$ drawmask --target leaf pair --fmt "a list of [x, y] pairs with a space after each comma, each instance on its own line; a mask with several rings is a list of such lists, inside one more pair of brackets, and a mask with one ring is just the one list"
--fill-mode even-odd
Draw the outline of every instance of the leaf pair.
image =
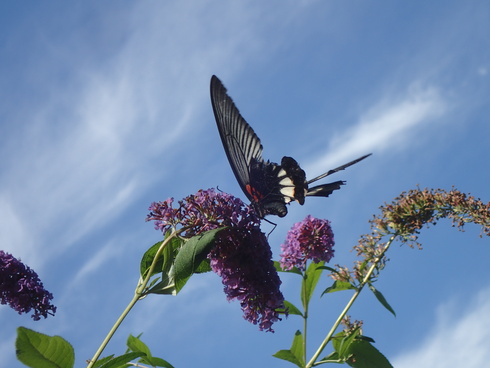
[[[374, 342], [370, 337], [362, 336], [360, 326], [349, 332], [341, 332], [333, 336], [341, 320], [347, 312], [351, 304], [349, 303], [337, 320], [314, 355], [307, 364], [306, 359], [306, 328], [309, 315], [309, 305], [324, 269], [338, 275], [338, 270], [324, 266], [324, 262], [314, 263], [312, 262], [303, 273], [300, 269], [294, 268], [286, 272], [302, 275], [301, 298], [303, 312], [290, 302], [284, 302], [290, 315], [300, 315], [304, 321], [304, 332], [296, 331], [290, 349], [277, 351], [274, 357], [291, 362], [301, 368], [314, 366], [329, 363], [346, 363], [352, 367], [371, 368], [388, 368], [392, 367], [388, 361], [370, 342]], [[351, 290], [355, 291], [353, 299], [362, 291], [363, 285], [355, 285], [348, 281], [335, 280], [332, 285], [323, 291], [322, 295], [339, 291]], [[395, 313], [382, 294], [368, 281], [368, 286], [381, 304], [391, 312]], [[318, 358], [325, 347], [330, 341], [333, 345], [334, 351], [319, 361]], [[280, 270], [278, 262], [275, 267]]]
[[319, 364], [331, 362], [340, 363], [347, 363], [349, 366], [357, 368], [393, 368], [392, 366], [383, 354], [381, 354], [371, 343], [375, 341], [367, 336], [362, 336], [359, 328], [349, 333], [343, 331], [339, 333], [331, 340], [335, 351], [320, 361]]
[[203, 273], [211, 270], [207, 256], [209, 252], [214, 246], [218, 233], [226, 229], [226, 227], [214, 229], [188, 239], [183, 239], [172, 234], [167, 233], [164, 241], [156, 243], [146, 251], [141, 261], [140, 268], [140, 272], [143, 279], [147, 277], [160, 276], [152, 281], [147, 288], [144, 294], [165, 294], [175, 295], [182, 289], [189, 279], [194, 273]]
[[[28, 367], [35, 368], [73, 368], [75, 360], [74, 350], [71, 344], [59, 336], [50, 336], [22, 327], [17, 328], [16, 351], [18, 360]], [[118, 356], [111, 355], [98, 360], [93, 366], [95, 368], [119, 368], [128, 367], [128, 363], [138, 358], [137, 363], [141, 363], [153, 367], [173, 368], [173, 366], [165, 360], [157, 357], [153, 357], [147, 345], [137, 337], [130, 335], [127, 341], [127, 350], [125, 354]]]

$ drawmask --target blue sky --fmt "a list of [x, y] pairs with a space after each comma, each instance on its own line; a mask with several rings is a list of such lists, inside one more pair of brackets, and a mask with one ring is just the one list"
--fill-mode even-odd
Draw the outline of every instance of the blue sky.
[[[264, 157], [278, 163], [284, 154], [296, 158], [310, 178], [365, 153], [374, 152], [372, 157], [331, 178], [349, 183], [329, 198], [309, 198], [304, 206], [290, 205], [288, 217], [280, 220], [269, 240], [276, 255], [289, 227], [309, 214], [331, 220], [336, 239], [336, 263], [350, 265], [355, 256], [349, 251], [360, 235], [369, 231], [367, 222], [381, 204], [414, 187], [456, 188], [490, 202], [488, 163], [490, 127], [490, 6], [487, 1], [283, 1], [255, 2], [238, 0], [233, 2], [150, 1], [140, 2], [3, 2], [0, 7], [0, 246], [37, 270], [46, 287], [54, 294], [58, 315], [36, 323], [6, 307], [0, 307], [0, 355], [5, 366], [18, 367], [14, 350], [15, 330], [20, 324], [47, 334], [64, 336], [75, 346], [78, 366], [84, 365], [133, 295], [141, 254], [162, 236], [144, 221], [149, 203], [171, 197], [179, 199], [202, 188], [216, 187], [243, 198], [221, 146], [209, 99], [209, 79], [213, 73], [220, 77], [242, 113], [264, 143]], [[389, 256], [391, 261], [377, 284], [397, 313], [395, 319], [366, 292], [350, 315], [365, 322], [364, 331], [396, 367], [490, 367], [488, 352], [490, 313], [489, 239], [479, 239], [479, 228], [470, 225], [462, 235], [445, 222], [422, 232], [423, 251], [394, 247]], [[252, 366], [287, 367], [291, 366], [270, 356], [278, 350], [288, 348], [299, 321], [293, 318], [276, 325], [276, 334], [263, 333], [242, 319], [238, 303], [227, 303], [218, 276], [209, 274], [193, 279], [177, 298], [152, 296], [137, 304], [106, 352], [121, 353], [127, 335], [141, 333], [154, 352], [179, 367]], [[348, 294], [320, 299], [310, 341], [321, 341], [323, 328], [333, 323]], [[296, 301], [296, 279], [283, 279], [283, 290], [289, 300]]]

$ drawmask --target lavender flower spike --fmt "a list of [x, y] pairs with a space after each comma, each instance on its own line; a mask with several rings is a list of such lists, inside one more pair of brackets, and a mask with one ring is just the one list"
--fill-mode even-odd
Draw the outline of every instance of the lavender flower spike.
[[322, 261], [329, 262], [333, 256], [334, 236], [328, 220], [316, 219], [309, 215], [304, 220], [293, 225], [287, 236], [286, 241], [281, 246], [282, 253], [280, 262], [281, 266], [284, 270], [289, 270], [296, 267], [304, 271], [307, 260], [312, 260], [316, 263]]
[[165, 201], [152, 203], [149, 209], [150, 213], [147, 217], [147, 221], [154, 221], [155, 228], [165, 233], [171, 229], [186, 228], [187, 230], [179, 235], [187, 238], [220, 227], [229, 226], [250, 229], [260, 225], [260, 220], [251, 207], [246, 205], [238, 198], [226, 193], [216, 192], [213, 188], [205, 190], [200, 190], [194, 195], [190, 195], [179, 201], [177, 209], [173, 207], [174, 198], [170, 198]]
[[252, 207], [245, 204], [239, 199], [229, 194], [210, 189], [198, 191], [195, 195], [190, 195], [179, 201], [178, 206], [174, 208], [174, 202], [171, 198], [165, 201], [153, 203], [150, 207], [150, 211], [146, 221], [154, 221], [156, 229], [165, 233], [170, 230], [181, 230], [180, 237], [189, 238], [217, 228], [227, 228], [220, 232], [214, 248], [209, 252], [208, 257], [212, 270], [221, 277], [224, 288], [228, 301], [238, 300], [246, 320], [259, 326], [259, 329], [273, 332], [272, 324], [280, 319], [279, 310], [285, 310], [284, 299], [279, 287], [281, 283], [272, 260], [272, 253], [266, 237], [260, 230], [260, 219]]
[[239, 301], [246, 320], [259, 325], [259, 329], [274, 332], [271, 325], [280, 319], [279, 310], [285, 310], [284, 298], [280, 290], [281, 281], [274, 267], [271, 250], [265, 235], [257, 227], [251, 230], [236, 229], [232, 228], [225, 232], [222, 232], [215, 248], [210, 252], [209, 256], [211, 267], [222, 279], [225, 293], [229, 301], [235, 299]]
[[56, 307], [49, 302], [54, 298], [52, 294], [44, 289], [43, 285], [35, 271], [34, 271], [11, 255], [0, 250], [0, 296], [1, 304], [7, 304], [20, 314], [29, 312], [34, 308], [34, 312], [31, 317], [37, 321], [42, 315], [45, 319], [48, 314], [53, 315], [56, 311]]

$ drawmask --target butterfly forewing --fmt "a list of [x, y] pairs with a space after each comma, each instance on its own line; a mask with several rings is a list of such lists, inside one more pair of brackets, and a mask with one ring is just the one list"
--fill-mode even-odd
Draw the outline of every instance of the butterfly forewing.
[[293, 158], [284, 156], [279, 164], [262, 159], [262, 145], [259, 139], [250, 126], [241, 115], [233, 101], [228, 95], [226, 89], [216, 76], [211, 77], [211, 99], [214, 113], [222, 142], [231, 167], [239, 184], [259, 216], [263, 217], [270, 214], [282, 217], [287, 214], [286, 204], [296, 201], [303, 205], [306, 196], [316, 196], [327, 197], [334, 191], [340, 188], [344, 184], [343, 180], [308, 188], [309, 184], [346, 168], [368, 157], [368, 154], [307, 181], [305, 173]]
[[259, 162], [263, 162], [262, 157], [262, 146], [260, 140], [249, 125], [242, 116], [232, 100], [228, 95], [225, 87], [217, 77], [213, 76], [211, 80], [211, 97], [212, 105], [221, 139], [231, 167], [242, 189], [249, 199], [254, 200], [250, 191], [250, 167], [252, 160]]

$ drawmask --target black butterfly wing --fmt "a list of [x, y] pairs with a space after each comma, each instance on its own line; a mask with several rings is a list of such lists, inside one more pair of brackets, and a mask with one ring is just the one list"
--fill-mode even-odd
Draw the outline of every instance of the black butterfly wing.
[[263, 147], [258, 137], [250, 126], [241, 115], [233, 101], [228, 95], [226, 89], [222, 83], [214, 74], [211, 79], [210, 89], [212, 105], [218, 129], [227, 157], [237, 180], [245, 195], [252, 201], [256, 200], [254, 198], [251, 186], [251, 165], [257, 165], [263, 163], [262, 154]]
[[212, 105], [217, 125], [223, 145], [231, 167], [240, 186], [260, 217], [270, 214], [282, 217], [287, 214], [287, 204], [293, 200], [303, 204], [306, 196], [316, 196], [327, 197], [334, 191], [340, 189], [345, 182], [338, 181], [308, 188], [308, 185], [332, 174], [347, 168], [370, 156], [369, 154], [347, 163], [307, 181], [305, 173], [294, 159], [284, 156], [280, 165], [262, 159], [262, 152], [263, 148], [260, 140], [250, 126], [241, 115], [221, 81], [213, 74], [210, 87]]
[[338, 181], [330, 183], [316, 186], [309, 188], [306, 194], [304, 195], [308, 196], [312, 196], [327, 197], [331, 194], [336, 190], [340, 189], [342, 185], [345, 185], [345, 181]]

